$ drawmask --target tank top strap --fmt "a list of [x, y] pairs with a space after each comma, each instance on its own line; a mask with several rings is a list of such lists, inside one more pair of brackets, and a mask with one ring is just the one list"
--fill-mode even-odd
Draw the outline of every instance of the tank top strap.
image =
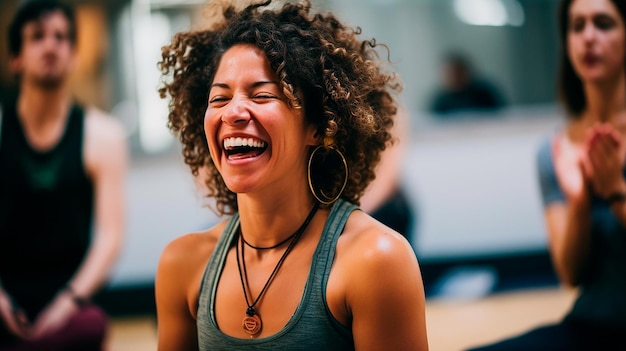
[[229, 248], [232, 244], [239, 225], [239, 214], [235, 213], [228, 221], [223, 233], [219, 238], [213, 253], [208, 262], [201, 282], [198, 306], [198, 320], [203, 324], [212, 321], [216, 329], [217, 326], [213, 319], [214, 313], [214, 307], [212, 303], [209, 303], [214, 295], [217, 288], [218, 278], [221, 273]]
[[332, 207], [324, 228], [321, 240], [323, 241], [319, 246], [316, 256], [324, 257], [329, 257], [328, 265], [331, 266], [337, 241], [343, 230], [350, 214], [359, 207], [340, 198]]
[[337, 242], [351, 213], [359, 207], [340, 198], [332, 207], [325, 225], [322, 236], [314, 257], [312, 265], [313, 275], [313, 279], [318, 280], [322, 280], [313, 282], [313, 286], [321, 287], [321, 290], [317, 290], [319, 297], [327, 309], [326, 294], [326, 289], [335, 254]]

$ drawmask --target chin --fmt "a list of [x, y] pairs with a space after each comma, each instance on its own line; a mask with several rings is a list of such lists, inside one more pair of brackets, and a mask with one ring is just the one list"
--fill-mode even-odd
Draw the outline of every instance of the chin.
[[600, 84], [604, 83], [608, 81], [612, 81], [614, 80], [614, 76], [598, 75], [589, 75], [583, 79], [584, 82], [594, 84]]
[[610, 80], [612, 80], [615, 76], [611, 74], [607, 74], [606, 70], [596, 69], [584, 69], [579, 72], [579, 76], [582, 81], [586, 83], [591, 83], [595, 84], [604, 82]]
[[45, 89], [56, 89], [63, 85], [64, 80], [63, 77], [55, 76], [49, 75], [51, 76], [46, 76], [42, 77], [37, 80], [37, 84], [41, 87]]
[[246, 193], [251, 192], [254, 188], [254, 183], [253, 185], [249, 178], [247, 179], [231, 179], [237, 177], [230, 177], [232, 178], [228, 181], [225, 180], [225, 183], [228, 189], [232, 192], [238, 194]]

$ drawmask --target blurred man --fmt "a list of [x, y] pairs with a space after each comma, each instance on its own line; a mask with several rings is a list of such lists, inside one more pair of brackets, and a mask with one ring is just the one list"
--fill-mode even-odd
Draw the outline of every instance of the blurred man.
[[503, 106], [503, 99], [495, 88], [489, 83], [476, 77], [468, 59], [459, 53], [449, 53], [444, 58], [442, 65], [443, 86], [437, 91], [434, 97], [430, 108], [432, 113], [439, 114], [444, 114], [463, 111], [486, 111], [498, 109]]
[[69, 77], [76, 60], [76, 31], [73, 10], [65, 5], [51, 1], [28, 1], [19, 8], [9, 28], [10, 67], [20, 80], [17, 95], [3, 97], [0, 125], [0, 350], [101, 350], [106, 331], [107, 317], [103, 310], [91, 303], [90, 299], [105, 283], [118, 254], [122, 241], [124, 217], [123, 187], [127, 165], [127, 145], [121, 123], [94, 108], [85, 109], [74, 100], [70, 92]]

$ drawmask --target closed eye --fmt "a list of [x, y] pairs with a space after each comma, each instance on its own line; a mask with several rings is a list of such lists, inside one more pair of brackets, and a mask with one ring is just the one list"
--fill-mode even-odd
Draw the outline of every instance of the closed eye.
[[597, 29], [606, 30], [610, 29], [614, 27], [614, 22], [610, 17], [606, 16], [599, 16], [595, 18], [594, 19], [594, 23]]
[[579, 19], [572, 21], [570, 25], [570, 29], [574, 32], [580, 32], [584, 29], [585, 25], [585, 21], [580, 19]]
[[221, 96], [218, 96], [214, 97], [209, 100], [209, 104], [220, 103], [220, 102], [224, 102], [229, 100], [229, 98]]
[[272, 99], [276, 98], [276, 96], [267, 94], [258, 94], [260, 95], [256, 95], [252, 98], [257, 99]]

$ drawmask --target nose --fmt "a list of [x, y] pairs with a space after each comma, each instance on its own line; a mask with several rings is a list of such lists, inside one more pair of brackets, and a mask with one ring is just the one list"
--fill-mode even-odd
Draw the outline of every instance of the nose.
[[594, 25], [590, 23], [586, 25], [585, 26], [582, 34], [584, 39], [589, 42], [590, 41], [592, 41], [595, 37], [596, 33], [596, 29]]
[[44, 39], [43, 37], [43, 41], [44, 49], [48, 52], [55, 51], [60, 44], [60, 43], [58, 39], [55, 35], [50, 33], [46, 33]]
[[251, 117], [248, 103], [245, 98], [239, 96], [237, 97], [233, 97], [223, 109], [221, 116], [221, 121], [227, 124], [233, 125], [249, 121]]

